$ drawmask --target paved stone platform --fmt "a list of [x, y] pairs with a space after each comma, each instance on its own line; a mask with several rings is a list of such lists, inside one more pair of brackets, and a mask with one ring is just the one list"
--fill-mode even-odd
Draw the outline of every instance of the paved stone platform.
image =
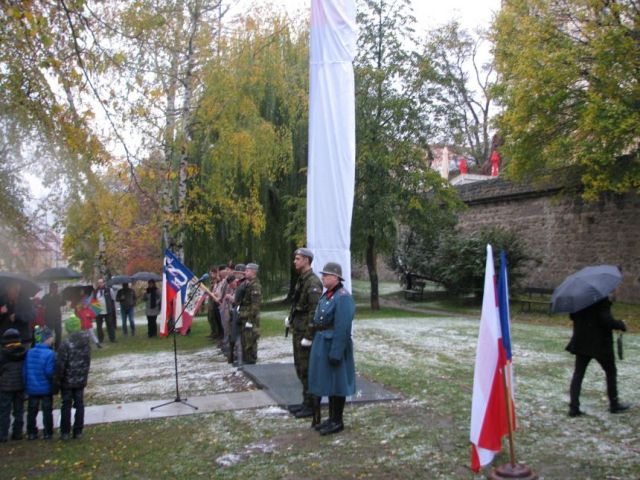
[[[301, 401], [301, 386], [292, 363], [273, 363], [269, 364], [244, 365], [243, 369], [244, 373], [262, 389], [241, 392], [223, 393], [206, 396], [181, 398], [185, 403], [172, 401], [176, 398], [169, 396], [164, 399], [150, 400], [127, 403], [87, 406], [85, 410], [85, 425], [161, 418], [185, 415], [276, 406], [284, 407]], [[356, 381], [356, 394], [346, 400], [351, 403], [385, 401], [400, 399], [399, 395], [385, 390], [382, 386], [357, 376]], [[59, 427], [60, 414], [59, 410], [54, 410], [54, 428]], [[42, 428], [41, 412], [37, 419], [38, 427]]]
[[[244, 365], [244, 372], [271, 396], [279, 406], [283, 407], [301, 402], [301, 384], [296, 374], [293, 363], [282, 363], [260, 364], [253, 365]], [[356, 395], [347, 398], [347, 402], [355, 403], [364, 402], [372, 402], [398, 400], [400, 396], [385, 389], [380, 385], [356, 375]]]

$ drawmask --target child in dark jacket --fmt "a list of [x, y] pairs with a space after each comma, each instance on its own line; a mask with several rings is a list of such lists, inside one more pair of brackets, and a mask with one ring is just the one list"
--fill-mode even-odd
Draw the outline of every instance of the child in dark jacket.
[[27, 352], [23, 368], [23, 375], [25, 390], [28, 395], [27, 431], [28, 439], [33, 440], [37, 439], [38, 433], [36, 422], [36, 417], [41, 404], [42, 405], [44, 432], [44, 439], [51, 439], [53, 434], [53, 424], [52, 405], [53, 401], [52, 390], [53, 376], [55, 369], [55, 354], [52, 348], [54, 338], [51, 330], [46, 327], [35, 329], [35, 336], [38, 343]]
[[84, 406], [83, 399], [84, 389], [87, 384], [91, 358], [91, 350], [89, 340], [89, 331], [81, 330], [80, 321], [77, 317], [73, 316], [65, 320], [65, 329], [69, 335], [62, 343], [57, 354], [55, 378], [60, 387], [62, 400], [60, 430], [62, 440], [69, 440], [71, 431], [71, 414], [72, 402], [75, 409], [75, 415], [73, 427], [73, 438], [81, 438], [84, 422]]
[[22, 371], [26, 351], [21, 342], [21, 337], [18, 330], [11, 328], [6, 330], [0, 339], [1, 348], [0, 353], [0, 442], [7, 442], [11, 420], [11, 414], [13, 410], [13, 427], [12, 440], [22, 440], [24, 405], [24, 389]]

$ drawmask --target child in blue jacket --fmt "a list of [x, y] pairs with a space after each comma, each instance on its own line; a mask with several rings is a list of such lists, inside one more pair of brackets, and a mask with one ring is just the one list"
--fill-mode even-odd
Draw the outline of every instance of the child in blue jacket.
[[35, 336], [38, 343], [28, 351], [24, 363], [23, 372], [25, 391], [29, 397], [28, 402], [27, 425], [28, 440], [35, 440], [39, 436], [36, 424], [36, 417], [41, 403], [42, 406], [44, 431], [44, 439], [51, 439], [53, 435], [53, 417], [52, 413], [53, 395], [52, 385], [55, 368], [55, 354], [52, 348], [54, 338], [51, 330], [46, 327], [36, 327]]

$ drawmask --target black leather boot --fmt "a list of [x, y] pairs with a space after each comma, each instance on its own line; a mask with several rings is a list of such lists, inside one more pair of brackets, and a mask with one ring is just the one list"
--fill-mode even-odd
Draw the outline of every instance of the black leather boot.
[[[330, 396], [328, 400], [329, 408], [328, 418], [322, 423], [318, 422], [319, 423], [311, 426], [318, 431], [326, 426], [331, 422], [334, 415], [334, 397]], [[317, 396], [318, 400], [318, 408], [320, 409], [321, 398]], [[318, 414], [318, 419], [320, 419], [320, 414]]]
[[346, 397], [342, 396], [334, 396], [334, 414], [328, 424], [319, 430], [320, 434], [324, 436], [337, 433], [344, 429], [343, 418], [343, 414], [344, 406], [346, 401]]
[[321, 422], [321, 397], [313, 396], [311, 397], [312, 407], [312, 419], [311, 428], [317, 429]]

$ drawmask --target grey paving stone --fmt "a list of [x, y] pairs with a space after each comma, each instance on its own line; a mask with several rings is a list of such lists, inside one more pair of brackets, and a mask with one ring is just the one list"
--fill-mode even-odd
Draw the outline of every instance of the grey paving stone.
[[[242, 370], [257, 384], [262, 388], [275, 400], [278, 405], [284, 406], [302, 402], [301, 385], [292, 363], [259, 364], [245, 365]], [[398, 394], [388, 391], [380, 385], [356, 375], [356, 394], [346, 400], [352, 403], [386, 401], [396, 400], [402, 398]]]

